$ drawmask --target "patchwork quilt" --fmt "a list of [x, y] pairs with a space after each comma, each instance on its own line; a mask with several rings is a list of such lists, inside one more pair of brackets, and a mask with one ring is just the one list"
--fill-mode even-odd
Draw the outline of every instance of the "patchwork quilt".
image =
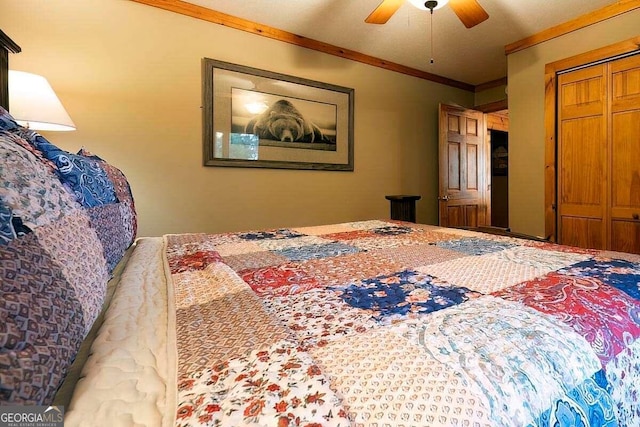
[[615, 254], [465, 231], [391, 221], [374, 220], [333, 225], [213, 235], [198, 234], [165, 236], [169, 288], [174, 300], [177, 355], [177, 390], [176, 426], [210, 425], [220, 426], [640, 426], [640, 258], [633, 255]]

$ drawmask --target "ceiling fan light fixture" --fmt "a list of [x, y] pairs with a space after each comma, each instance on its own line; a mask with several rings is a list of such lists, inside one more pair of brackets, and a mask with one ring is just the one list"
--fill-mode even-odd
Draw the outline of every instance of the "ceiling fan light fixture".
[[[421, 10], [429, 10], [431, 9], [426, 6], [426, 1], [422, 0], [408, 0], [413, 6]], [[432, 9], [435, 10], [439, 9], [443, 7], [447, 4], [449, 0], [440, 0], [436, 2], [438, 4]]]

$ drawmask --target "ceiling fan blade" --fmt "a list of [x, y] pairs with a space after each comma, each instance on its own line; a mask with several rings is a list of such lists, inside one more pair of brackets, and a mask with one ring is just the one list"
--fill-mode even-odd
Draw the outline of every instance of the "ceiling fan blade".
[[365, 20], [366, 23], [379, 24], [383, 24], [387, 22], [391, 17], [402, 5], [405, 0], [383, 0], [380, 4]]
[[450, 0], [449, 4], [455, 13], [467, 28], [471, 28], [489, 18], [488, 14], [476, 0]]

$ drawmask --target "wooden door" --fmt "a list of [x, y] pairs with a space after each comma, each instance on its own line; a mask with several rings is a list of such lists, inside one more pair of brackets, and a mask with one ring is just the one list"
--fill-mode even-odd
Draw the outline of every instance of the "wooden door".
[[478, 111], [466, 109], [459, 107], [441, 104], [439, 110], [439, 225], [449, 227], [474, 227], [486, 225], [485, 174], [485, 151], [484, 136], [487, 132], [483, 113]]
[[588, 248], [605, 249], [607, 241], [607, 168], [608, 151], [607, 146], [606, 89], [607, 85], [606, 65], [597, 65], [558, 76], [558, 83], [558, 182], [558, 234], [560, 243]]
[[640, 54], [631, 57], [619, 60], [610, 64], [611, 80], [611, 159], [610, 168], [611, 182], [611, 202], [610, 249], [618, 251], [640, 253]]

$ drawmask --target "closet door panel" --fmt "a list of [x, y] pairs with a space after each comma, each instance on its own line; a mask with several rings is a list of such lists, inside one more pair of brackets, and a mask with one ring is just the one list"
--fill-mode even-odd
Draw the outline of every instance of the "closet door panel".
[[599, 116], [563, 121], [562, 132], [562, 145], [560, 153], [561, 166], [560, 170], [561, 176], [561, 200], [563, 204], [581, 206], [588, 210], [588, 206], [596, 206], [600, 216], [606, 196], [602, 184], [605, 174], [606, 143], [603, 143], [604, 118]]
[[605, 244], [605, 237], [603, 231], [605, 228], [602, 220], [567, 216], [563, 216], [561, 220], [561, 229], [563, 233], [562, 238], [562, 244], [586, 248], [603, 248]]
[[640, 253], [640, 55], [630, 57], [610, 63], [611, 81], [611, 138], [610, 199], [611, 235], [610, 246], [612, 250]]
[[608, 157], [606, 104], [606, 65], [598, 65], [559, 76], [558, 141], [558, 235], [560, 243], [598, 249], [605, 249], [607, 242], [607, 181]]
[[613, 220], [612, 224], [611, 243], [611, 250], [625, 252], [640, 254], [640, 221], [633, 221]]
[[611, 76], [611, 90], [612, 112], [635, 109], [637, 109], [640, 102], [640, 55], [636, 55], [631, 57], [619, 60], [610, 64]]
[[614, 113], [612, 119], [612, 153], [611, 184], [612, 191], [611, 204], [611, 213], [613, 218], [622, 218], [633, 219], [635, 214], [640, 216], [640, 110], [626, 112]]

